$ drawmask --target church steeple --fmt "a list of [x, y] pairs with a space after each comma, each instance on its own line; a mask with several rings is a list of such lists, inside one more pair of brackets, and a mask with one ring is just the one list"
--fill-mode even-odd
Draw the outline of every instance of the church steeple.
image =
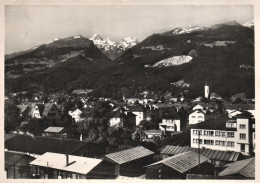
[[208, 100], [209, 96], [209, 85], [207, 84], [207, 80], [206, 78], [206, 83], [204, 87], [204, 94], [205, 98], [207, 98]]

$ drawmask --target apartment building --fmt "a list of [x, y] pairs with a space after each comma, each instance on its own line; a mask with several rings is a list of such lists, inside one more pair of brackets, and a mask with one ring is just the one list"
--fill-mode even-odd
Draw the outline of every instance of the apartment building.
[[219, 119], [214, 118], [200, 123], [196, 125], [196, 127], [191, 128], [191, 148], [206, 148], [214, 150], [231, 151], [240, 152], [245, 155], [250, 155], [254, 152], [255, 142], [255, 120], [251, 114], [251, 113], [244, 111], [244, 112], [236, 116], [232, 119], [222, 118], [217, 118]]

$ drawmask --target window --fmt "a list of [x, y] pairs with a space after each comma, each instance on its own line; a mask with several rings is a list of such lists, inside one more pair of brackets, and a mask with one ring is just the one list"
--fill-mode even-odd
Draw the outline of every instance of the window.
[[204, 131], [204, 135], [207, 136], [214, 136], [214, 131]]
[[229, 137], [233, 138], [234, 136], [234, 132], [229, 132], [227, 133], [228, 137]]
[[200, 135], [198, 134], [202, 135], [202, 131], [200, 130], [193, 130], [193, 135]]
[[235, 128], [235, 126], [236, 128], [235, 123], [226, 123], [226, 127]]
[[203, 116], [198, 116], [198, 118], [203, 118]]
[[246, 139], [246, 134], [240, 134], [240, 139]]
[[191, 116], [192, 118], [196, 118], [196, 116]]
[[221, 141], [217, 140], [216, 141], [215, 145], [220, 146], [226, 146], [226, 142], [225, 141]]
[[241, 144], [241, 152], [245, 152], [245, 144]]
[[204, 140], [204, 144], [209, 145], [214, 145], [214, 140]]
[[234, 142], [228, 141], [227, 144], [228, 147], [234, 147]]
[[226, 136], [226, 133], [221, 131], [216, 131], [215, 134], [215, 136], [224, 137]]
[[246, 125], [242, 124], [240, 124], [239, 127], [241, 129], [245, 129], [246, 127]]
[[196, 144], [198, 144], [199, 141], [201, 145], [202, 143], [202, 139], [193, 139], [193, 143]]
[[255, 129], [255, 124], [252, 124], [252, 128]]

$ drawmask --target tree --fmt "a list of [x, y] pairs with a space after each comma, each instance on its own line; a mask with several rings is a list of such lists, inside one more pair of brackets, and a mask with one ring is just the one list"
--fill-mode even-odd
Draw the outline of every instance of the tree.
[[21, 122], [21, 118], [19, 114], [20, 110], [13, 102], [10, 102], [5, 105], [5, 127], [4, 125], [5, 132], [7, 132], [17, 129], [17, 128], [20, 124]]

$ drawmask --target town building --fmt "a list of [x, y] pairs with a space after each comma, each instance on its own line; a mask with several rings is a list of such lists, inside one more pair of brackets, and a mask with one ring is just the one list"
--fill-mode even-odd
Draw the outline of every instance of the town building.
[[172, 132], [181, 131], [181, 121], [179, 115], [178, 116], [177, 112], [173, 112], [175, 113], [166, 113], [166, 114], [162, 116], [162, 123], [159, 123], [159, 126], [160, 130], [164, 131], [167, 132], [165, 131]]
[[103, 160], [114, 164], [115, 171], [115, 175], [120, 175], [124, 176], [135, 177], [140, 176], [144, 174], [144, 170], [143, 167], [148, 164], [152, 163], [152, 155], [155, 153], [141, 146], [139, 146], [129, 149], [128, 149], [121, 151], [108, 154], [104, 156]]
[[242, 114], [235, 116], [235, 119], [221, 118], [213, 118], [206, 121], [202, 122], [191, 128], [191, 148], [206, 148], [216, 150], [241, 152], [242, 154], [249, 155], [254, 152], [255, 142], [255, 120], [251, 114], [252, 113], [244, 112]]
[[31, 115], [33, 118], [37, 118], [40, 119], [44, 117], [51, 120], [56, 121], [60, 120], [61, 118], [61, 112], [58, 108], [54, 103], [47, 103], [45, 104], [32, 104], [31, 109]]
[[13, 152], [5, 151], [5, 155], [4, 156], [6, 177], [8, 179], [22, 179], [29, 178], [31, 177], [30, 172], [30, 167], [29, 163], [35, 159], [35, 158], [32, 157], [24, 153], [17, 152]]
[[63, 134], [64, 127], [55, 127], [52, 126], [48, 127], [48, 128], [44, 130], [43, 136], [56, 137], [62, 137], [62, 132]]
[[221, 171], [223, 166], [229, 163], [232, 163], [243, 159], [243, 155], [239, 152], [231, 151], [225, 151], [213, 150], [204, 148], [202, 149], [186, 147], [168, 145], [160, 149], [160, 158], [163, 159], [164, 159], [171, 156], [186, 152], [191, 151], [198, 153], [203, 156], [204, 156], [210, 160], [211, 164], [215, 165], [214, 166], [214, 176], [218, 176], [219, 172]]
[[29, 116], [30, 109], [29, 105], [18, 105], [16, 106], [20, 109], [19, 113], [21, 117], [25, 117]]
[[38, 157], [38, 155], [42, 155], [46, 152], [50, 152], [66, 154], [82, 156], [93, 157], [99, 156], [105, 154], [105, 147], [103, 147], [97, 144], [89, 142], [61, 138], [47, 137], [39, 136], [21, 135], [17, 135], [5, 141], [5, 149], [10, 151], [23, 152], [28, 154], [34, 157]]
[[243, 160], [228, 164], [223, 167], [225, 168], [221, 173], [220, 171], [219, 176], [227, 178], [231, 179], [230, 178], [239, 180], [244, 179], [255, 179], [255, 157], [254, 157], [252, 158], [251, 158]]
[[188, 173], [189, 174], [194, 174], [213, 175], [214, 173], [214, 168], [207, 158], [195, 152], [189, 151], [187, 152], [181, 153], [154, 163], [147, 166], [145, 168], [146, 179], [186, 179]]
[[74, 122], [78, 122], [84, 119], [84, 118], [81, 117], [81, 116], [83, 112], [79, 109], [75, 107], [74, 107], [70, 110], [69, 110], [68, 114], [76, 121]]
[[105, 169], [105, 166], [102, 166], [102, 159], [91, 158], [87, 157], [76, 156], [72, 155], [55, 153], [50, 152], [46, 152], [41, 156], [36, 159], [29, 164], [32, 165], [32, 175], [42, 179], [93, 179], [108, 178], [115, 177], [113, 173], [114, 173], [114, 169], [111, 168]]
[[205, 121], [206, 117], [206, 113], [204, 112], [200, 109], [197, 109], [195, 110], [191, 113], [189, 115], [189, 125], [197, 124], [203, 121]]
[[135, 116], [136, 114], [136, 126], [139, 126], [140, 122], [145, 119], [146, 119], [146, 112], [142, 106], [127, 106], [125, 107], [126, 109], [125, 113], [126, 112], [132, 112]]

